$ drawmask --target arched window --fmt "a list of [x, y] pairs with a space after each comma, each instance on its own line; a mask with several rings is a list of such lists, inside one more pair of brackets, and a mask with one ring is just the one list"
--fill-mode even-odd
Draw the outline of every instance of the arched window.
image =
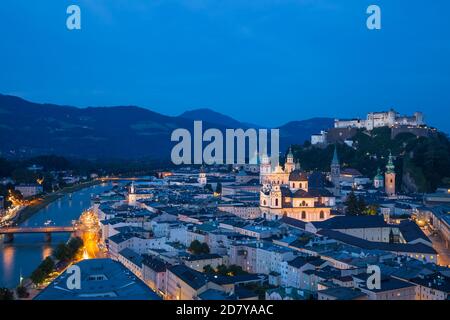
[[299, 183], [299, 187], [301, 190], [302, 187], [302, 183]]
[[304, 211], [302, 211], [301, 215], [301, 219], [305, 220], [306, 218], [306, 212]]
[[302, 206], [306, 206], [306, 202], [303, 200], [301, 204]]
[[320, 211], [320, 219], [324, 219], [324, 211]]
[[265, 207], [266, 204], [266, 200], [263, 200], [263, 204]]
[[278, 202], [279, 204], [278, 199], [279, 198], [275, 199], [275, 206], [278, 206]]
[[293, 183], [293, 188], [295, 188], [295, 183]]

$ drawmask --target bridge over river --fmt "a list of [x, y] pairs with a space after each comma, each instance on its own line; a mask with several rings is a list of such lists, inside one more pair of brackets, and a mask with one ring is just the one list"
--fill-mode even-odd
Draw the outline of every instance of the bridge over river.
[[43, 227], [10, 227], [0, 228], [0, 236], [1, 234], [5, 235], [5, 240], [8, 242], [12, 242], [15, 234], [30, 234], [41, 233], [46, 235], [46, 241], [51, 241], [51, 234], [56, 233], [73, 233], [77, 231], [77, 228], [74, 226], [47, 226]]

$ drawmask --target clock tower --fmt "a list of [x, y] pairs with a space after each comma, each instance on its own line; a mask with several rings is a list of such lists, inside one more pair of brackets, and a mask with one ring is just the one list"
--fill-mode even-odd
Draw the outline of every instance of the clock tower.
[[396, 180], [395, 167], [393, 163], [393, 158], [391, 153], [390, 152], [388, 162], [386, 166], [385, 179], [385, 191], [388, 196], [395, 196], [396, 192]]

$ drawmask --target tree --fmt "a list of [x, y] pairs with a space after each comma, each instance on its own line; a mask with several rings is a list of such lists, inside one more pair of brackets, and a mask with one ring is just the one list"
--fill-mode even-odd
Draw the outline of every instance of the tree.
[[197, 255], [202, 254], [206, 254], [210, 252], [209, 246], [205, 243], [201, 243], [201, 242], [197, 240], [193, 240], [195, 241], [192, 241], [188, 249], [192, 254]]
[[249, 274], [247, 272], [242, 269], [243, 268], [237, 265], [230, 265], [228, 268], [228, 273], [226, 274], [229, 274], [233, 276]]
[[206, 265], [205, 267], [204, 265], [203, 271], [204, 273], [211, 274], [215, 274], [215, 272], [214, 268], [211, 267], [211, 265]]
[[52, 272], [54, 270], [55, 266], [54, 260], [50, 257], [46, 257], [43, 262], [42, 262], [40, 266], [45, 273], [48, 274]]
[[45, 258], [37, 268], [33, 272], [30, 277], [33, 283], [38, 284], [42, 283], [54, 269], [55, 268], [55, 264], [53, 259], [49, 256], [50, 257]]
[[347, 215], [358, 215], [359, 211], [359, 204], [358, 199], [354, 193], [353, 190], [347, 197], [346, 201], [344, 203], [346, 206], [346, 211]]
[[61, 261], [65, 261], [69, 260], [70, 256], [70, 254], [69, 249], [66, 244], [62, 243], [60, 243], [56, 248], [53, 253], [53, 255], [56, 259]]
[[202, 243], [201, 246], [201, 252], [205, 254], [209, 254], [210, 253], [210, 249], [207, 243]]
[[46, 279], [47, 275], [38, 267], [37, 269], [33, 271], [30, 277], [33, 283], [37, 285], [41, 283]]
[[216, 186], [216, 191], [214, 191], [218, 194], [221, 194], [222, 192], [222, 183], [220, 182], [218, 182]]
[[343, 203], [347, 206], [346, 211], [347, 215], [352, 215], [354, 216], [359, 215], [363, 215], [368, 214], [368, 209], [365, 200], [362, 196], [357, 197], [354, 193], [353, 190], [348, 196], [345, 202]]
[[359, 195], [357, 204], [358, 206], [358, 215], [363, 215], [367, 214], [367, 206], [364, 197], [360, 196]]
[[369, 215], [376, 215], [378, 214], [378, 210], [379, 206], [375, 204], [371, 204], [373, 205], [368, 205], [366, 210], [366, 214]]
[[73, 237], [75, 238], [71, 238], [68, 243], [67, 246], [69, 250], [70, 255], [70, 259], [73, 259], [81, 248], [82, 248], [84, 244], [82, 239], [79, 237]]
[[73, 260], [79, 251], [83, 246], [83, 240], [79, 237], [74, 237], [69, 240], [67, 244], [61, 243], [58, 245], [53, 254], [54, 257], [58, 260], [65, 261]]
[[0, 288], [0, 300], [14, 300], [14, 296], [12, 291], [6, 288]]
[[219, 275], [227, 275], [228, 271], [228, 268], [224, 265], [222, 264], [218, 266], [217, 269], [216, 273]]

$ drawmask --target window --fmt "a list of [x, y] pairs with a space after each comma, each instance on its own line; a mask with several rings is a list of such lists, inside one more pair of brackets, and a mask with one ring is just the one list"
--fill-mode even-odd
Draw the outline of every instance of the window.
[[293, 183], [293, 188], [295, 188], [295, 183]]
[[302, 187], [302, 183], [300, 183], [299, 186], [300, 190]]
[[301, 216], [302, 219], [306, 219], [306, 212], [304, 211], [302, 211]]
[[301, 204], [302, 206], [306, 206], [306, 202], [303, 200]]
[[278, 202], [279, 203], [277, 198], [276, 200], [275, 198], [275, 206], [278, 206]]
[[320, 219], [324, 219], [324, 211], [320, 211]]

